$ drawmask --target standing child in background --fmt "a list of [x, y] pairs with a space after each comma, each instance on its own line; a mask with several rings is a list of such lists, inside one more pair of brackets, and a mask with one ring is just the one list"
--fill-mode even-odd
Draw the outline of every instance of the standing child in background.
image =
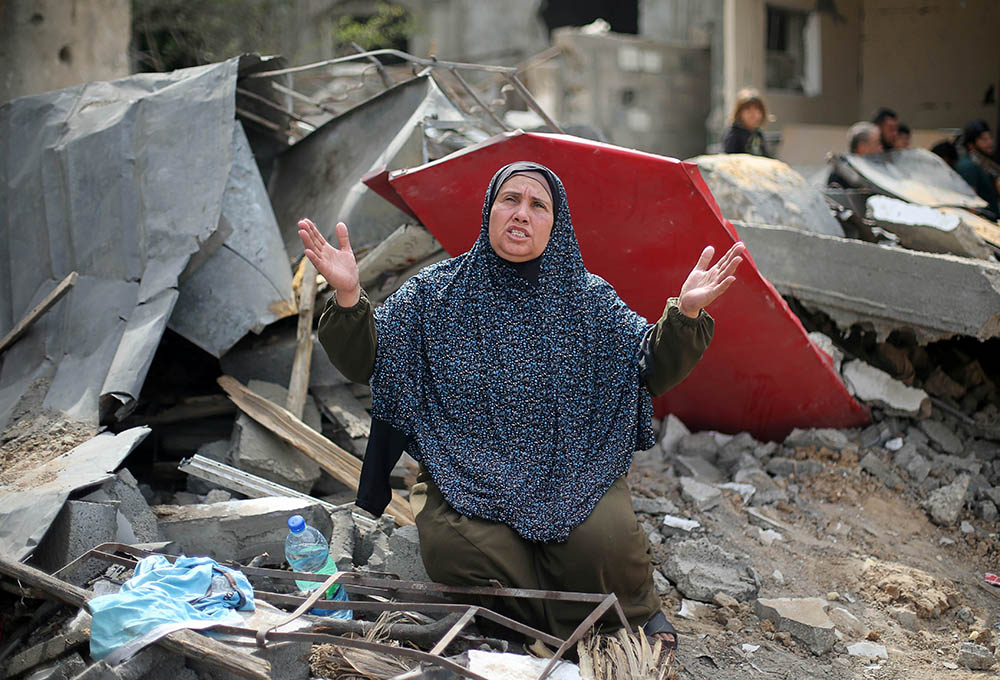
[[737, 101], [733, 116], [733, 121], [724, 138], [724, 153], [747, 153], [758, 156], [771, 157], [767, 149], [762, 130], [767, 118], [766, 108], [758, 91], [754, 89], [747, 88], [740, 91], [737, 95]]

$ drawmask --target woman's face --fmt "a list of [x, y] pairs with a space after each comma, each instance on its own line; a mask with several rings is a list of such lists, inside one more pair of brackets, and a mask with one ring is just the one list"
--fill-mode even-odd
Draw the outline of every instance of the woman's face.
[[549, 240], [554, 220], [552, 200], [540, 181], [525, 175], [514, 175], [503, 184], [498, 191], [489, 216], [489, 239], [494, 251], [501, 257], [511, 262], [522, 262], [536, 258], [543, 252]]

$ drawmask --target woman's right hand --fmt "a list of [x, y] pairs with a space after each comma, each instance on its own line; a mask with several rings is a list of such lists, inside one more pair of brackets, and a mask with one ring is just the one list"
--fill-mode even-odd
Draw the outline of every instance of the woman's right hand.
[[347, 227], [342, 221], [335, 226], [339, 248], [333, 246], [325, 239], [311, 220], [305, 218], [298, 222], [300, 237], [305, 247], [305, 255], [320, 273], [337, 292], [337, 305], [345, 308], [352, 307], [359, 301], [361, 293], [357, 263], [350, 245]]

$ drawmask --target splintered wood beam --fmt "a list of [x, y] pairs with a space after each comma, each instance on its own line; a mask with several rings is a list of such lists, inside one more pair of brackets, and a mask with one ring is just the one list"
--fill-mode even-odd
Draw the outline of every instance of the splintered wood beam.
[[[251, 656], [212, 638], [190, 630], [180, 630], [169, 634], [155, 643], [166, 650], [204, 663], [215, 668], [252, 680], [268, 680], [271, 676], [271, 666], [266, 660]], [[85, 607], [87, 602], [94, 594], [28, 565], [0, 556], [0, 573], [42, 592], [47, 596], [60, 602], [80, 608]]]
[[75, 284], [79, 274], [74, 271], [68, 275], [40, 302], [24, 316], [0, 342], [0, 353], [2, 353], [22, 336], [32, 324], [61, 299]]
[[[312, 459], [337, 480], [357, 491], [362, 467], [361, 461], [314, 430], [287, 410], [260, 396], [230, 376], [219, 376], [217, 381], [238, 407], [254, 420]], [[399, 525], [415, 524], [409, 503], [393, 490], [392, 498], [387, 508]]]
[[316, 288], [316, 269], [308, 259], [303, 257], [301, 284], [300, 288], [296, 351], [294, 357], [286, 404], [287, 410], [298, 419], [302, 419], [309, 383], [313, 342], [312, 336], [313, 320], [313, 311]]

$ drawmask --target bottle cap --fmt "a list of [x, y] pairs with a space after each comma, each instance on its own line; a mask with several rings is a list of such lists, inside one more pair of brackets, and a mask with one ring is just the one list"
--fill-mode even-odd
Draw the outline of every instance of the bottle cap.
[[291, 532], [295, 534], [302, 533], [306, 527], [306, 523], [304, 519], [301, 515], [296, 514], [290, 517], [287, 522], [288, 527]]

